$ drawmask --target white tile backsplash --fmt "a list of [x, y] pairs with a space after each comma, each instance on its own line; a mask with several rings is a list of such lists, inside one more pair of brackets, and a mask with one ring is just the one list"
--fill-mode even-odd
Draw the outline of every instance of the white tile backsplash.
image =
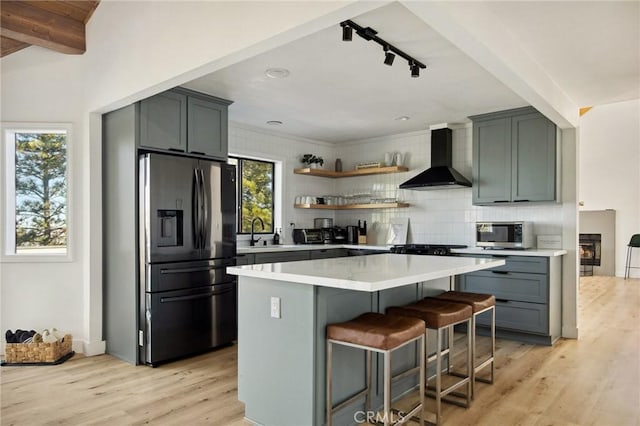
[[[312, 141], [283, 135], [267, 134], [255, 129], [231, 125], [229, 137], [230, 152], [278, 160], [284, 163], [282, 225], [285, 231], [291, 221], [298, 227], [312, 227], [314, 217], [332, 217], [337, 226], [355, 225], [358, 220], [367, 220], [370, 244], [385, 244], [391, 217], [409, 217], [408, 242], [421, 243], [439, 243], [475, 245], [475, 222], [485, 220], [523, 220], [534, 222], [534, 234], [562, 234], [562, 218], [561, 205], [553, 203], [511, 206], [472, 206], [471, 188], [419, 191], [397, 189], [400, 184], [431, 166], [429, 131], [417, 132], [333, 145], [319, 141]], [[332, 170], [335, 158], [342, 158], [343, 170], [352, 170], [358, 162], [383, 161], [386, 152], [403, 152], [409, 172], [336, 179], [294, 175], [293, 169], [301, 166], [299, 159], [306, 152], [322, 155], [325, 160], [325, 168]], [[410, 208], [394, 209], [336, 211], [326, 210], [302, 210], [293, 208], [295, 195], [353, 194], [366, 193], [387, 198], [396, 198], [411, 204]], [[472, 132], [470, 126], [456, 126], [453, 130], [453, 167], [470, 180], [472, 168]], [[285, 232], [285, 242], [291, 242], [291, 232]]]

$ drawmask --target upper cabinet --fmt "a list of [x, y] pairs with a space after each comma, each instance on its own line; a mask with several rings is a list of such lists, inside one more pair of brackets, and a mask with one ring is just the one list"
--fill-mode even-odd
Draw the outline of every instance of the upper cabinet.
[[556, 201], [556, 128], [553, 123], [532, 107], [526, 107], [506, 111], [470, 117], [473, 122], [473, 181], [472, 194], [473, 204], [480, 205], [516, 202]]
[[202, 155], [219, 159], [226, 160], [228, 153], [228, 105], [232, 103], [226, 100], [180, 88], [170, 90], [140, 101], [140, 134], [139, 143], [141, 147]]

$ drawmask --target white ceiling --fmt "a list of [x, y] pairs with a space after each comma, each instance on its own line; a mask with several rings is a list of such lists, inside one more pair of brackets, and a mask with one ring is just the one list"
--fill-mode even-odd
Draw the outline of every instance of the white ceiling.
[[[407, 62], [398, 56], [391, 67], [383, 64], [383, 50], [378, 44], [362, 39], [354, 33], [352, 42], [342, 42], [339, 24], [213, 73], [183, 85], [190, 88], [235, 101], [229, 108], [230, 119], [237, 122], [302, 137], [330, 142], [340, 142], [427, 129], [431, 124], [467, 122], [470, 115], [523, 106], [526, 102], [399, 3], [392, 3], [351, 19], [357, 24], [377, 30], [379, 36], [427, 65], [418, 78], [411, 78]], [[598, 105], [640, 97], [640, 2], [501, 2], [487, 3], [496, 17], [496, 25], [504, 26], [506, 36], [518, 37], [523, 49], [528, 51], [577, 106]], [[289, 69], [290, 75], [282, 80], [265, 76], [265, 70], [276, 67]], [[265, 123], [270, 120], [279, 120], [284, 124], [275, 128]], [[394, 120], [401, 116], [410, 116], [408, 121]]]

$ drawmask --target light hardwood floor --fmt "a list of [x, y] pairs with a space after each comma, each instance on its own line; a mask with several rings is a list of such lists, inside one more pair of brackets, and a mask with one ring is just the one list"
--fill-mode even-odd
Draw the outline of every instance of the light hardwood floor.
[[[496, 385], [477, 384], [476, 399], [468, 410], [444, 404], [445, 425], [640, 425], [640, 280], [603, 277], [586, 277], [581, 280], [580, 303], [580, 340], [560, 340], [553, 348], [536, 346], [501, 340], [497, 341]], [[0, 425], [41, 425], [48, 424], [81, 425], [89, 424], [120, 425], [154, 424], [161, 425], [247, 425], [243, 419], [244, 405], [237, 401], [237, 347], [233, 346], [187, 360], [171, 363], [154, 369], [142, 366], [135, 367], [107, 355], [86, 358], [78, 355], [61, 365], [49, 367], [1, 367]]]

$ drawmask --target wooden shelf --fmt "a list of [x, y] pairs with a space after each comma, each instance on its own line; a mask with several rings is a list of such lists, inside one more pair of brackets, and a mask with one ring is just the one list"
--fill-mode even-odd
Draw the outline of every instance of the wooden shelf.
[[382, 203], [360, 204], [338, 205], [314, 204], [294, 204], [294, 208], [307, 209], [339, 210], [364, 209], [376, 209], [399, 208], [404, 208], [409, 207], [409, 203], [397, 202], [395, 203]]
[[404, 172], [408, 171], [408, 167], [396, 166], [389, 166], [387, 167], [378, 167], [347, 171], [339, 172], [318, 168], [300, 168], [294, 169], [294, 173], [298, 174], [323, 177], [334, 178], [350, 177], [371, 175], [380, 174], [386, 174]]

